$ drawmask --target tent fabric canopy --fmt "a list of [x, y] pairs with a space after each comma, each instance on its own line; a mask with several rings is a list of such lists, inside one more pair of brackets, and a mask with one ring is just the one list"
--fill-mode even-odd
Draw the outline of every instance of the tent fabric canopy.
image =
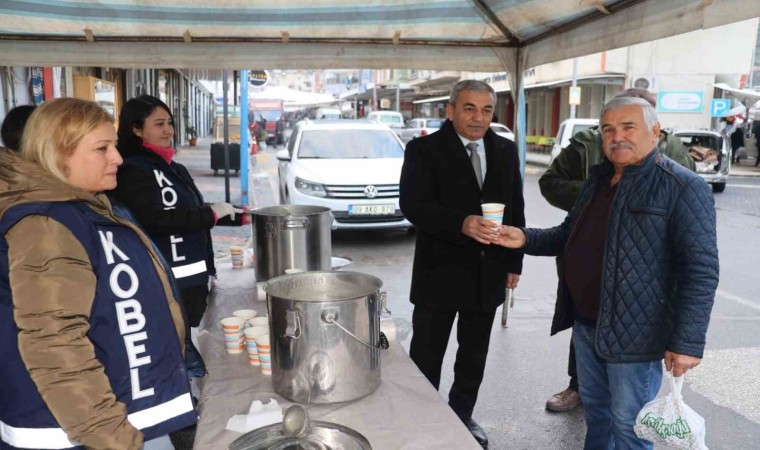
[[238, 0], [165, 0], [160, 3], [146, 0], [3, 0], [0, 4], [0, 48], [5, 66], [102, 66], [128, 68], [171, 67], [205, 69], [375, 68], [450, 69], [455, 66], [468, 71], [500, 71], [513, 69], [519, 57], [524, 68], [760, 16], [760, 2], [752, 0], [500, 0], [370, 0], [362, 2], [343, 0], [283, 0], [276, 2], [245, 2]]

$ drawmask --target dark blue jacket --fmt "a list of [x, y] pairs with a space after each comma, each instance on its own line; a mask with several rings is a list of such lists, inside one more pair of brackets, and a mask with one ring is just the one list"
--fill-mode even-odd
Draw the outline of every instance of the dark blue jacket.
[[185, 167], [173, 161], [169, 164], [159, 156], [145, 149], [129, 151], [120, 147], [125, 161], [118, 171], [118, 185], [110, 194], [126, 205], [134, 214], [141, 225], [156, 244], [171, 267], [178, 286], [182, 290], [208, 284], [209, 275], [215, 275], [214, 260], [210, 231], [216, 222], [210, 207], [205, 204], [202, 196]]
[[[662, 155], [656, 149], [639, 165], [626, 167], [621, 179], [611, 208], [604, 254], [599, 316], [597, 320], [595, 349], [598, 355], [609, 362], [635, 362], [661, 359], [666, 351], [702, 358], [706, 333], [719, 277], [719, 268], [714, 201], [710, 188], [699, 176]], [[614, 173], [613, 167], [608, 161], [592, 168], [589, 179], [585, 182], [574, 207], [560, 226], [548, 229], [526, 229], [527, 240], [524, 250], [528, 255], [557, 256], [564, 252], [578, 221], [594, 194], [598, 183], [609, 183]], [[560, 278], [560, 296], [552, 327], [552, 334], [568, 328], [573, 324], [573, 305], [564, 281]]]
[[8, 245], [2, 236], [19, 221], [29, 215], [47, 216], [65, 226], [76, 238], [86, 251], [96, 279], [95, 297], [77, 300], [91, 303], [87, 336], [109, 382], [115, 399], [126, 406], [129, 422], [141, 431], [147, 440], [181, 429], [196, 422], [197, 417], [191, 398], [183, 357], [162, 281], [148, 249], [134, 230], [99, 214], [83, 202], [55, 202], [51, 203], [29, 203], [9, 208], [0, 221], [0, 282], [0, 328], [7, 337], [0, 342], [0, 358], [3, 362], [6, 379], [0, 386], [0, 419], [4, 428], [0, 448], [64, 448], [78, 444], [69, 440], [52, 414], [25, 366], [16, 336], [20, 333], [14, 320], [14, 306], [9, 280]]

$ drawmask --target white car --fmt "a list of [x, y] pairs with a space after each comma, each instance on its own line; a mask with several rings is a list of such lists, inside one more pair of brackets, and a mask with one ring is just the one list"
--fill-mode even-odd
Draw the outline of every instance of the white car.
[[336, 120], [341, 119], [342, 115], [341, 114], [341, 110], [337, 108], [318, 108], [315, 112], [315, 119], [323, 119]]
[[727, 140], [723, 138], [719, 132], [703, 129], [675, 129], [671, 134], [680, 139], [689, 155], [695, 159], [696, 171], [705, 181], [712, 185], [713, 192], [719, 193], [725, 190], [726, 185], [731, 165], [731, 160], [729, 156]]
[[378, 122], [386, 125], [391, 128], [394, 132], [399, 133], [405, 126], [403, 115], [397, 111], [391, 111], [384, 110], [380, 111], [374, 111], [369, 113], [366, 118], [368, 120]]
[[499, 136], [506, 138], [514, 142], [515, 140], [515, 136], [513, 132], [506, 126], [502, 124], [498, 123], [491, 123], [490, 126], [491, 130], [495, 132]]
[[331, 209], [334, 217], [333, 226], [338, 229], [351, 228], [376, 228], [411, 227], [399, 208], [399, 183], [404, 154], [404, 147], [399, 137], [386, 125], [364, 120], [315, 121], [306, 120], [298, 123], [292, 133], [286, 149], [277, 151], [280, 199], [283, 204], [324, 206]]
[[445, 119], [421, 118], [416, 118], [410, 120], [403, 129], [398, 132], [401, 139], [404, 143], [408, 143], [410, 141], [419, 137], [428, 135], [438, 130], [443, 123]]
[[579, 132], [598, 125], [598, 119], [579, 119], [567, 119], [561, 123], [555, 142], [553, 145], [551, 152], [550, 165], [556, 158], [562, 149], [568, 146], [570, 142], [570, 138]]

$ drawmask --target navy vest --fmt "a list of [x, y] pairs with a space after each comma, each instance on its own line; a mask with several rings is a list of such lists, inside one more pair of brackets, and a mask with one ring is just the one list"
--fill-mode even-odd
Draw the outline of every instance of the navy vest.
[[129, 422], [143, 433], [146, 441], [186, 427], [198, 420], [193, 406], [185, 366], [162, 283], [149, 252], [140, 238], [132, 229], [103, 217], [81, 202], [57, 202], [19, 205], [8, 209], [0, 222], [0, 359], [3, 363], [4, 382], [0, 384], [0, 448], [63, 448], [78, 447], [78, 443], [69, 440], [50, 412], [29, 375], [18, 351], [18, 329], [13, 317], [13, 305], [9, 283], [8, 244], [4, 237], [6, 232], [27, 215], [40, 215], [50, 217], [68, 228], [85, 248], [97, 279], [95, 298], [91, 300], [89, 339], [110, 383], [117, 401], [126, 404]]
[[[180, 289], [185, 289], [205, 285], [209, 282], [209, 274], [213, 274], [213, 254], [210, 248], [210, 232], [206, 231], [189, 233], [180, 233], [167, 236], [151, 236], [166, 260], [170, 264], [174, 276]], [[202, 195], [195, 186], [194, 182], [178, 170], [176, 163], [166, 164], [158, 157], [137, 156], [125, 158], [124, 165], [138, 167], [151, 173], [153, 181], [157, 186], [155, 202], [166, 210], [179, 206], [202, 207], [204, 203]]]

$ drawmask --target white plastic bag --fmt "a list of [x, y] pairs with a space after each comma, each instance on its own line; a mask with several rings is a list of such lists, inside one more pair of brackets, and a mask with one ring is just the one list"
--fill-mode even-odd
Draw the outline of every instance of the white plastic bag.
[[636, 435], [640, 438], [675, 449], [684, 450], [709, 450], [705, 444], [705, 420], [684, 402], [681, 393], [683, 382], [683, 375], [679, 377], [673, 377], [669, 372], [665, 372], [662, 385], [655, 399], [647, 403], [638, 414], [634, 428]]

